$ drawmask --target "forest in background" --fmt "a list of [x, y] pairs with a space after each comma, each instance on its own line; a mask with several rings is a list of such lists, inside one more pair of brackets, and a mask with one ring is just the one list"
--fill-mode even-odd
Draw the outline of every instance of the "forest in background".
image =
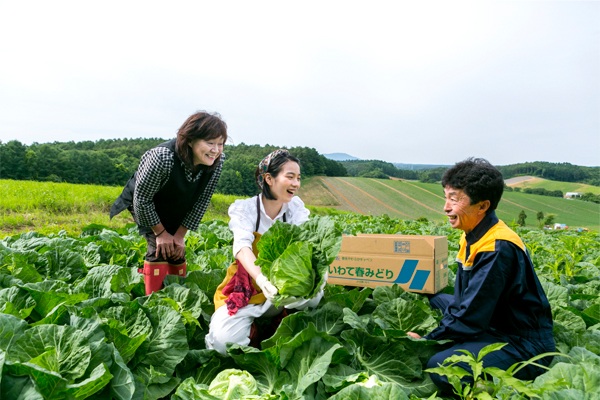
[[[583, 183], [598, 186], [600, 186], [600, 167], [590, 167], [574, 165], [567, 163], [533, 162], [514, 164], [503, 166], [496, 166], [503, 175], [504, 179], [509, 179], [516, 176], [521, 176], [528, 175], [556, 181]], [[443, 174], [447, 168], [443, 167], [439, 167], [430, 169], [412, 170], [398, 169], [391, 163], [378, 160], [352, 160], [340, 162], [346, 169], [349, 175], [354, 177], [385, 178], [390, 176], [402, 179], [418, 180], [424, 183], [434, 183], [440, 181]]]
[[[29, 180], [117, 186], [123, 186], [136, 170], [144, 152], [167, 140], [159, 138], [141, 139], [116, 139], [76, 142], [60, 142], [25, 145], [16, 140], [0, 144], [0, 175], [1, 179]], [[234, 146], [226, 144], [224, 152], [227, 157], [217, 191], [224, 194], [251, 196], [257, 193], [258, 188], [254, 181], [254, 173], [259, 161], [272, 151], [281, 147], [268, 145], [267, 146], [241, 144]], [[315, 149], [306, 147], [294, 147], [287, 150], [301, 160], [303, 176], [308, 177], [314, 175], [339, 176], [347, 176], [346, 170], [342, 165], [319, 154]]]
[[[25, 145], [18, 141], [0, 142], [0, 179], [47, 181], [118, 186], [124, 185], [137, 168], [141, 157], [147, 151], [166, 140], [159, 138], [140, 138], [138, 139], [115, 139], [75, 142], [59, 142]], [[417, 170], [399, 169], [391, 163], [378, 160], [358, 160], [338, 162], [327, 158], [317, 152], [314, 148], [304, 147], [292, 147], [287, 150], [302, 161], [302, 176], [348, 176], [386, 179], [392, 177], [431, 183], [439, 182], [447, 167]], [[222, 176], [217, 189], [219, 193], [242, 196], [251, 196], [257, 193], [258, 188], [254, 181], [254, 173], [258, 162], [266, 155], [279, 147], [271, 145], [249, 145], [242, 143], [235, 145], [225, 145], [226, 160]], [[557, 181], [570, 182], [577, 182], [600, 186], [600, 167], [589, 167], [573, 165], [569, 163], [529, 162], [498, 167], [505, 179], [523, 175], [529, 175]]]

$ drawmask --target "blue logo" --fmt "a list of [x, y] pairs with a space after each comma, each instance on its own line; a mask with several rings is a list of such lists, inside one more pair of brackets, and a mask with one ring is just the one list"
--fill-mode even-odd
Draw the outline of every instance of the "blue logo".
[[405, 260], [398, 276], [394, 283], [402, 284], [406, 284], [410, 282], [409, 289], [416, 290], [421, 290], [423, 289], [430, 274], [430, 271], [422, 270], [416, 270], [418, 260]]
[[410, 242], [408, 241], [395, 241], [394, 244], [395, 247], [394, 252], [399, 253], [410, 253]]

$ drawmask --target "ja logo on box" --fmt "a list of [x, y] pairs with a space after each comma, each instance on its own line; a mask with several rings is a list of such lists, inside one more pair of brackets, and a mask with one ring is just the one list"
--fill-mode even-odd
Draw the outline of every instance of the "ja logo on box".
[[410, 253], [410, 242], [408, 241], [395, 241], [394, 244], [394, 252], [397, 253]]

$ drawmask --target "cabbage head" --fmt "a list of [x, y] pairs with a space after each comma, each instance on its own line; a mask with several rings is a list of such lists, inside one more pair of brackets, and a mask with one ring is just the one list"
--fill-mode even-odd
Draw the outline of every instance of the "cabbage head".
[[246, 371], [235, 369], [225, 369], [218, 374], [213, 380], [210, 385], [208, 391], [211, 395], [219, 398], [223, 400], [232, 400], [241, 398], [248, 395], [258, 395], [258, 389], [257, 384], [253, 376]]
[[262, 236], [257, 245], [259, 253], [255, 264], [261, 266], [261, 271], [279, 291], [273, 302], [277, 307], [286, 299], [292, 297], [308, 299], [315, 297], [324, 280], [330, 264], [334, 261], [341, 248], [342, 236], [341, 232], [336, 229], [334, 221], [327, 217], [315, 217], [298, 226], [278, 221], [266, 232]]

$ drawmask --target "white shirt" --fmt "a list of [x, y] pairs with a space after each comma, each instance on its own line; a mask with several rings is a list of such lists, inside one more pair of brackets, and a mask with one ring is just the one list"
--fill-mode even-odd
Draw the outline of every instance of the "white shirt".
[[[230, 218], [229, 227], [233, 233], [234, 237], [233, 244], [233, 253], [235, 257], [243, 247], [248, 247], [252, 250], [252, 244], [254, 240], [253, 232], [255, 231], [257, 216], [257, 211], [256, 196], [248, 199], [237, 200], [229, 207], [228, 214]], [[266, 213], [264, 208], [262, 194], [260, 194], [261, 198], [260, 205], [260, 223], [258, 233], [263, 234], [278, 220], [283, 222], [283, 215], [286, 214], [286, 222], [291, 224], [298, 225], [308, 220], [310, 212], [299, 197], [294, 196], [290, 202], [284, 204], [275, 219], [271, 219]]]

